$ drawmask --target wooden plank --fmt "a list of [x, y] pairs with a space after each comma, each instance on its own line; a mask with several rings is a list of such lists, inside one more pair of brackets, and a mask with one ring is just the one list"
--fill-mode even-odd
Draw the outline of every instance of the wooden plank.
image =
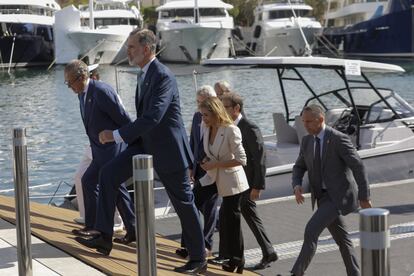
[[[104, 256], [91, 249], [85, 247], [76, 242], [71, 231], [76, 228], [81, 228], [72, 220], [79, 214], [75, 211], [41, 204], [30, 201], [30, 217], [32, 234], [46, 242], [58, 248], [72, 256], [105, 273], [111, 275], [137, 275], [137, 265], [135, 243], [130, 246], [115, 244], [111, 252], [110, 256]], [[161, 276], [166, 275], [181, 275], [173, 271], [174, 267], [184, 265], [185, 260], [179, 257], [175, 254], [175, 250], [180, 246], [177, 242], [169, 240], [159, 235], [156, 236], [157, 258], [157, 274]], [[2, 196], [0, 196], [0, 217], [9, 222], [15, 224], [15, 209], [14, 198]], [[232, 275], [232, 273], [225, 272], [218, 266], [209, 265], [206, 275]], [[245, 271], [244, 275], [258, 275], [250, 271]], [[118, 237], [124, 235], [124, 233], [117, 233]]]

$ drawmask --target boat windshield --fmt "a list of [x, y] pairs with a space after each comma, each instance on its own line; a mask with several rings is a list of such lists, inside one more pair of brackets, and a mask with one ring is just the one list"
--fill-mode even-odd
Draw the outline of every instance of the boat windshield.
[[[164, 10], [160, 11], [160, 18], [164, 19], [180, 17], [194, 17], [194, 9], [192, 8], [185, 8], [181, 9], [172, 9]], [[221, 17], [226, 16], [225, 9], [221, 8], [199, 8], [199, 10], [200, 16], [207, 17]]]
[[[133, 18], [94, 18], [94, 23], [96, 27], [104, 26], [117, 25], [128, 25], [139, 26], [139, 22], [137, 19]], [[82, 18], [81, 21], [82, 26], [89, 26], [89, 18]]]
[[[371, 88], [351, 88], [351, 94], [361, 120], [362, 124], [377, 123], [391, 121], [398, 118], [405, 118], [414, 117], [414, 109], [408, 103], [392, 90], [379, 88], [378, 91], [381, 94], [382, 98]], [[325, 106], [327, 110], [350, 110], [352, 107], [352, 103], [347, 89], [344, 88], [339, 90], [331, 91], [309, 99], [306, 104], [319, 104], [321, 101]]]
[[[269, 13], [269, 17], [268, 15], [269, 20], [286, 18], [290, 18], [294, 16], [291, 9], [287, 10], [270, 10]], [[312, 15], [312, 11], [310, 10], [294, 9], [296, 16], [301, 17], [311, 17]]]

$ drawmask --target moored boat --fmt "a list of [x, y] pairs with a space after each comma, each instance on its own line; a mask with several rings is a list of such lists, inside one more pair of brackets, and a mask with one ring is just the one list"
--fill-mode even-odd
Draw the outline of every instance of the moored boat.
[[22, 0], [0, 0], [0, 67], [6, 67], [45, 66], [49, 65], [54, 59], [53, 33], [54, 13], [61, 8], [54, 0], [40, 0], [36, 1]]

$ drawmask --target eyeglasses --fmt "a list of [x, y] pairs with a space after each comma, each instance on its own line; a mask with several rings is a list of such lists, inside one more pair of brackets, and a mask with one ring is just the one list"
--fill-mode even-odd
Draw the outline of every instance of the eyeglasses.
[[67, 85], [68, 88], [71, 88], [74, 83], [78, 81], [81, 77], [83, 75], [79, 75], [77, 78], [72, 81], [68, 81], [66, 80], [65, 79], [64, 84]]

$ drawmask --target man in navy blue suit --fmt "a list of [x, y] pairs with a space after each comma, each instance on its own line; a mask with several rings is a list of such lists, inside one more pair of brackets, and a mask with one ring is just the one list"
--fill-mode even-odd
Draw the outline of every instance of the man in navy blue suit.
[[102, 189], [99, 194], [98, 209], [102, 213], [97, 218], [95, 228], [101, 232], [100, 236], [90, 240], [83, 240], [79, 242], [89, 247], [96, 248], [100, 253], [109, 254], [112, 248], [113, 220], [117, 187], [132, 175], [132, 157], [137, 154], [153, 154], [154, 167], [166, 189], [174, 208], [179, 216], [189, 255], [189, 260], [184, 266], [175, 268], [176, 272], [191, 274], [203, 272], [207, 269], [203, 233], [201, 227], [199, 215], [194, 203], [194, 196], [189, 183], [188, 168], [192, 161], [192, 155], [181, 115], [178, 87], [175, 78], [168, 68], [159, 62], [155, 57], [156, 43], [155, 35], [150, 30], [134, 30], [129, 36], [127, 44], [127, 51], [130, 64], [141, 68], [138, 78], [135, 103], [138, 117], [135, 121], [116, 130], [104, 130], [99, 135], [100, 142], [104, 144], [116, 141], [116, 143], [125, 142], [129, 145], [127, 149], [107, 164], [101, 172]]
[[[76, 229], [72, 232], [79, 236], [91, 237], [98, 233], [94, 230], [98, 192], [99, 174], [100, 169], [109, 161], [119, 154], [122, 149], [122, 145], [114, 143], [101, 144], [99, 140], [99, 133], [105, 129], [117, 129], [131, 122], [131, 120], [124, 108], [116, 92], [107, 84], [103, 82], [90, 79], [87, 65], [83, 62], [79, 60], [74, 60], [67, 64], [64, 71], [65, 83], [70, 88], [79, 96], [81, 115], [90, 144], [92, 152], [92, 161], [82, 177], [82, 189], [84, 198], [85, 212], [85, 227], [82, 229]], [[128, 233], [135, 233], [135, 223], [134, 206], [125, 185], [120, 185], [116, 200], [116, 204], [126, 227]]]

